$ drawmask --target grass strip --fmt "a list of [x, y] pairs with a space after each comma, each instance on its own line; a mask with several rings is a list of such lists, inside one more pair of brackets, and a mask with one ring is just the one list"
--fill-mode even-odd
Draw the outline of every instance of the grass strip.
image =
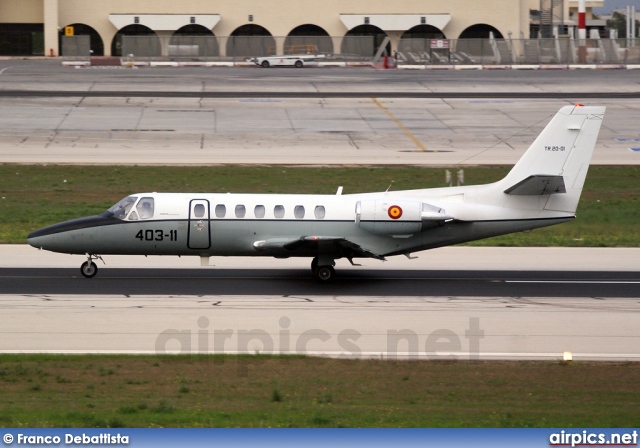
[[640, 363], [416, 361], [345, 360], [291, 356], [208, 356], [0, 355], [0, 426], [6, 427], [442, 427], [640, 427]]
[[[444, 187], [444, 168], [404, 167], [312, 167], [247, 166], [179, 167], [151, 166], [111, 166], [19, 165], [5, 164], [0, 166], [0, 243], [25, 243], [27, 234], [32, 230], [64, 220], [100, 213], [125, 196], [133, 193], [154, 191], [165, 192], [306, 193], [334, 194], [338, 186], [344, 186], [344, 194], [376, 191]], [[496, 246], [565, 246], [608, 247], [640, 247], [640, 233], [636, 230], [640, 217], [640, 190], [638, 186], [639, 167], [597, 167], [590, 169], [575, 221], [559, 226], [478, 241], [470, 244]], [[511, 167], [483, 167], [464, 168], [466, 185], [489, 183], [501, 179]]]

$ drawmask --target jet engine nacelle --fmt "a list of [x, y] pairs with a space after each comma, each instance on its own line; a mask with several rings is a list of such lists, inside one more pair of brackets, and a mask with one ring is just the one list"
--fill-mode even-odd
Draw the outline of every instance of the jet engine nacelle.
[[362, 229], [373, 233], [387, 235], [410, 235], [421, 231], [427, 228], [442, 224], [453, 219], [445, 214], [443, 209], [429, 204], [415, 201], [372, 200], [368, 201], [360, 201], [356, 203], [356, 224]]

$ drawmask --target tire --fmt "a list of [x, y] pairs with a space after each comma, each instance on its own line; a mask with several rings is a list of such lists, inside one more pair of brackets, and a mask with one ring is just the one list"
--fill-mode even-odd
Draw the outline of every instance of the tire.
[[262, 68], [263, 67], [264, 68], [269, 68], [270, 66], [270, 65], [269, 61], [265, 60], [261, 63]]
[[295, 63], [295, 67], [298, 68], [302, 68], [303, 66], [303, 62], [301, 60], [297, 60]]
[[335, 269], [331, 266], [318, 266], [314, 273], [315, 278], [319, 283], [324, 284], [330, 283], [334, 280], [335, 276]]
[[98, 272], [98, 268], [96, 264], [92, 262], [86, 261], [81, 265], [80, 271], [81, 269], [81, 274], [86, 278], [90, 278], [94, 277], [97, 273]]

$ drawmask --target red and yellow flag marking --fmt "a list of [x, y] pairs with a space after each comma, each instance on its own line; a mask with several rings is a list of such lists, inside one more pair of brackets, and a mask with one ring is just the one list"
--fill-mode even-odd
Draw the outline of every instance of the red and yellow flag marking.
[[388, 216], [392, 219], [399, 219], [402, 215], [403, 212], [401, 207], [397, 206], [398, 205], [394, 205], [388, 208]]

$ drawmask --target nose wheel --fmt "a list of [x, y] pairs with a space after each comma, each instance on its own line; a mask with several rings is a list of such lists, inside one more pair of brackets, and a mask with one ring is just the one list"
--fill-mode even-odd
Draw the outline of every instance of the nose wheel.
[[94, 277], [97, 273], [98, 272], [98, 268], [96, 264], [92, 261], [86, 261], [80, 266], [81, 274], [86, 278], [90, 278]]
[[97, 273], [98, 269], [97, 265], [92, 260], [97, 259], [104, 261], [99, 255], [88, 255], [88, 260], [81, 264], [80, 270], [82, 275], [86, 278], [90, 278], [94, 277]]

